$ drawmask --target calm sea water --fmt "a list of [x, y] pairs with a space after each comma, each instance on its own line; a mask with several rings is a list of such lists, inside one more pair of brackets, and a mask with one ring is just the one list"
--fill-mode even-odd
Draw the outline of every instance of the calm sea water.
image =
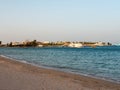
[[116, 46], [108, 46], [110, 47], [106, 47], [88, 48], [89, 47], [83, 48], [0, 48], [0, 55], [3, 55], [12, 58], [22, 61], [24, 60], [25, 61], [33, 64], [47, 67], [51, 67], [59, 70], [76, 73], [79, 74], [87, 75], [88, 76], [92, 76], [98, 78], [106, 79], [107, 80], [111, 80], [116, 82], [120, 82], [120, 47]]

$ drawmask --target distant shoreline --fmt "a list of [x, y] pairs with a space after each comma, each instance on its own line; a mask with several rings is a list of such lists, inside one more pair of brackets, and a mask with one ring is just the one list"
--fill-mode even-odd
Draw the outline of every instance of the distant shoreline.
[[105, 42], [79, 42], [81, 41], [76, 42], [64, 41], [51, 42], [47, 41], [42, 42], [35, 40], [31, 41], [27, 41], [19, 42], [11, 42], [6, 44], [2, 44], [2, 40], [0, 43], [0, 46], [3, 47], [72, 47], [79, 48], [87, 46], [95, 48], [95, 47], [100, 46], [111, 46], [112, 44], [113, 43]]

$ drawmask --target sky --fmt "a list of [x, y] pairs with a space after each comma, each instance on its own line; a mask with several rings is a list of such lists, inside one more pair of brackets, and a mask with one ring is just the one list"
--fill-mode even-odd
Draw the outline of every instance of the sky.
[[15, 41], [33, 40], [36, 39], [40, 41], [99, 41], [115, 43], [120, 43], [120, 0], [0, 0], [0, 41], [6, 42]]

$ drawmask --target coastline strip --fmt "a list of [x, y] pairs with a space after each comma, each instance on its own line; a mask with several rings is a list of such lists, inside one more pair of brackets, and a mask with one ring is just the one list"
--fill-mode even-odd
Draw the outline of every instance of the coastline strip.
[[120, 90], [120, 84], [115, 83], [103, 80], [93, 78], [85, 76], [73, 74], [72, 73], [68, 73], [60, 71], [49, 69], [44, 68], [31, 65], [32, 64], [23, 63], [16, 60], [11, 60], [7, 58], [3, 57], [0, 56], [0, 90]]

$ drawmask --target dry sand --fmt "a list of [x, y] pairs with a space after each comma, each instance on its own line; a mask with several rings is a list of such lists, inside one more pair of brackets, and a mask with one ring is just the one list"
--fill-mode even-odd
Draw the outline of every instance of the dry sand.
[[0, 57], [0, 90], [120, 90], [120, 84], [118, 84], [102, 80], [92, 78], [80, 75], [70, 74], [72, 73], [67, 73], [59, 71], [49, 69], [41, 68], [27, 64], [12, 60], [6, 58]]

